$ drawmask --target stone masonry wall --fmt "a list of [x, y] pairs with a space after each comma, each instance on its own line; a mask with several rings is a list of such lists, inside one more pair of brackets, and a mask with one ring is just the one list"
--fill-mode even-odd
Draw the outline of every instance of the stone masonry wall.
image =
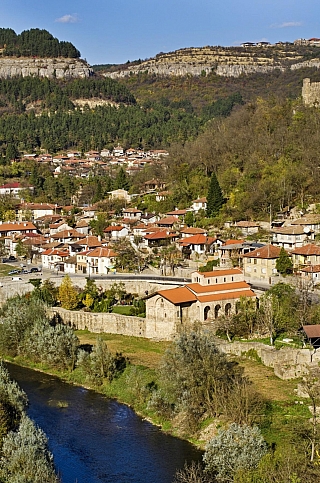
[[231, 343], [217, 339], [216, 342], [222, 352], [239, 356], [244, 355], [250, 355], [250, 351], [255, 351], [257, 356], [260, 358], [262, 363], [268, 367], [272, 367], [276, 376], [285, 380], [299, 377], [308, 372], [308, 369], [314, 366], [318, 367], [320, 360], [320, 352], [316, 352], [313, 350], [306, 349], [282, 348], [278, 350], [274, 347], [268, 346], [264, 344], [255, 342], [235, 342]]
[[150, 324], [146, 318], [127, 316], [111, 313], [97, 313], [78, 311], [71, 311], [58, 307], [49, 308], [49, 314], [52, 316], [59, 316], [64, 324], [68, 325], [78, 330], [83, 330], [87, 329], [91, 332], [96, 333], [103, 333], [118, 334], [128, 336], [141, 337], [158, 340], [172, 340], [172, 333], [168, 332], [167, 327], [163, 324]]
[[[124, 316], [124, 315], [108, 313], [94, 313], [78, 311], [69, 311], [58, 307], [49, 309], [50, 316], [59, 315], [64, 323], [76, 329], [83, 330], [87, 329], [91, 332], [96, 333], [107, 333], [169, 341], [173, 339], [172, 324], [161, 323], [157, 324], [144, 318]], [[320, 362], [320, 353], [313, 350], [306, 349], [282, 348], [279, 350], [273, 347], [257, 342], [236, 342], [230, 343], [217, 338], [216, 343], [220, 350], [227, 354], [250, 357], [250, 351], [252, 356], [258, 356], [263, 364], [274, 369], [275, 375], [284, 380], [297, 378], [307, 373], [309, 368], [314, 367], [318, 367]]]
[[320, 106], [320, 82], [311, 82], [309, 78], [305, 78], [303, 81], [302, 93], [302, 97], [305, 104], [305, 105], [309, 106], [316, 105]]

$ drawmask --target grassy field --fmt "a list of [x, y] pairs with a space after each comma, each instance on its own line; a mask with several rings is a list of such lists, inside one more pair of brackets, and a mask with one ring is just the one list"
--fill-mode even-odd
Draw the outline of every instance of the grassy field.
[[[128, 357], [133, 364], [145, 366], [153, 369], [157, 367], [166, 349], [170, 346], [170, 342], [158, 342], [151, 340], [142, 338], [125, 336], [114, 334], [95, 334], [88, 331], [75, 331], [76, 335], [79, 337], [81, 344], [95, 344], [97, 337], [102, 337], [112, 352], [119, 352]], [[244, 369], [245, 373], [251, 381], [257, 391], [265, 398], [280, 401], [284, 401], [289, 399], [295, 395], [294, 390], [297, 385], [297, 380], [284, 381], [275, 376], [272, 368], [268, 368], [261, 363], [245, 358], [239, 358], [235, 359]]]
[[95, 334], [88, 331], [75, 331], [76, 334], [80, 340], [81, 344], [95, 344], [97, 337], [103, 338], [109, 348], [113, 353], [120, 352], [125, 356], [129, 358], [132, 364], [143, 366], [153, 369], [157, 368], [166, 349], [171, 344], [168, 342], [158, 342], [147, 339], [135, 337], [131, 337], [114, 334]]

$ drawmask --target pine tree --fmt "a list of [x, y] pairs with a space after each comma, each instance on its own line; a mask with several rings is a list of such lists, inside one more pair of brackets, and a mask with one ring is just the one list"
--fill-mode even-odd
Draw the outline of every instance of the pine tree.
[[212, 173], [207, 197], [207, 217], [213, 217], [218, 215], [220, 210], [224, 203], [224, 200], [221, 188], [215, 173]]

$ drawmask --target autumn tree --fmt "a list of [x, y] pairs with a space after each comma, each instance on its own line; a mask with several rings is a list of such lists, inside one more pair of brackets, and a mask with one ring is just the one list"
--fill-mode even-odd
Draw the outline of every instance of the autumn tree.
[[59, 288], [58, 295], [59, 300], [62, 307], [68, 310], [72, 310], [76, 308], [78, 304], [78, 294], [76, 290], [73, 285], [69, 275], [66, 275], [63, 279]]

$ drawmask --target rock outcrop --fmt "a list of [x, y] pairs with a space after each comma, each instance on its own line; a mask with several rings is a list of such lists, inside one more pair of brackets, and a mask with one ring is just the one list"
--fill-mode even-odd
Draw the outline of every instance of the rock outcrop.
[[17, 76], [35, 76], [61, 79], [82, 78], [86, 78], [93, 74], [93, 71], [85, 61], [77, 59], [57, 58], [28, 58], [2, 57], [0, 60], [0, 78], [9, 78]]

